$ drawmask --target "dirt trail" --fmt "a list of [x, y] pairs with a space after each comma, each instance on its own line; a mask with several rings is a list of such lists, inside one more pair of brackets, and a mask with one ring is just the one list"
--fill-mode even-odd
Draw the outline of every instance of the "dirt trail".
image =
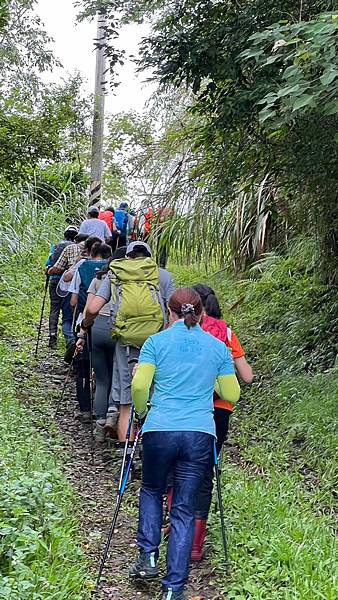
[[[70, 382], [63, 403], [55, 420], [56, 426], [55, 434], [51, 433], [51, 428], [43, 432], [53, 452], [65, 454], [63, 471], [78, 494], [82, 508], [80, 515], [82, 546], [88, 557], [91, 567], [91, 577], [95, 579], [100, 557], [112, 516], [116, 495], [116, 484], [113, 476], [119, 471], [120, 459], [114, 458], [112, 451], [101, 445], [95, 445], [95, 465], [91, 464], [91, 443], [90, 426], [82, 424], [73, 417], [77, 407], [74, 382]], [[128, 567], [137, 555], [136, 539], [138, 491], [141, 482], [136, 480], [128, 486], [114, 536], [109, 557], [106, 564], [99, 594], [95, 597], [107, 600], [131, 600], [135, 598], [142, 600], [154, 600], [160, 596], [160, 584], [132, 584], [128, 577]], [[60, 396], [67, 369], [63, 360], [43, 347], [40, 352], [46, 356], [39, 363], [40, 368], [33, 375], [38, 378], [40, 390], [45, 390], [50, 410], [46, 423], [50, 423], [53, 413], [53, 407]], [[216, 583], [217, 579], [213, 567], [206, 558], [200, 565], [192, 567], [189, 583], [187, 590], [189, 599], [195, 597], [202, 600], [219, 600], [225, 597]], [[165, 555], [165, 548], [161, 547], [161, 554]], [[62, 446], [60, 450], [60, 433]], [[163, 572], [164, 560], [161, 564]]]

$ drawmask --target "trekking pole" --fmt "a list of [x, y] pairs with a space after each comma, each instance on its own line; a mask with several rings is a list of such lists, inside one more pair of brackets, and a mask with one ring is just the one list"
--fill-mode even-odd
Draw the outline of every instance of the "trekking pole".
[[225, 560], [226, 570], [228, 571], [229, 564], [228, 561], [228, 548], [226, 532], [225, 526], [224, 511], [221, 490], [221, 481], [219, 465], [219, 461], [215, 442], [214, 449], [214, 459], [216, 478], [217, 489], [218, 503], [220, 512], [221, 528], [223, 545]]
[[123, 497], [128, 481], [134, 458], [138, 442], [139, 441], [142, 429], [143, 428], [139, 427], [136, 433], [131, 453], [129, 459], [126, 471], [122, 479], [122, 483], [119, 487], [117, 494], [117, 500], [113, 516], [112, 521], [108, 534], [107, 539], [102, 557], [100, 563], [99, 570], [96, 582], [95, 591], [97, 591], [99, 586], [103, 570], [108, 556], [109, 550], [114, 532]]
[[90, 403], [90, 420], [91, 442], [91, 457], [92, 465], [94, 465], [94, 451], [95, 447], [94, 438], [94, 421], [93, 417], [94, 403], [93, 376], [92, 348], [92, 334], [91, 327], [89, 327], [87, 337], [88, 343], [89, 365], [89, 371]]
[[34, 355], [36, 359], [37, 357], [39, 344], [40, 340], [42, 325], [44, 313], [46, 299], [48, 288], [49, 281], [49, 277], [46, 273], [46, 280], [45, 284], [43, 300], [42, 304], [40, 320], [39, 324], [37, 340]]
[[72, 359], [67, 372], [65, 380], [63, 385], [62, 392], [56, 406], [55, 411], [53, 416], [55, 420], [59, 410], [59, 408], [63, 400], [65, 392], [67, 385], [69, 382], [71, 372], [74, 362], [74, 360], [77, 354], [77, 349], [75, 349]]
[[[222, 467], [224, 456], [224, 445], [222, 445], [220, 452], [218, 455], [218, 462], [217, 466], [214, 467], [217, 468], [221, 479], [222, 473]], [[214, 512], [216, 515], [218, 508], [218, 497], [216, 496], [214, 504]]]
[[119, 489], [121, 488], [124, 475], [124, 471], [127, 458], [129, 443], [133, 424], [134, 416], [135, 409], [133, 404], [132, 403], [131, 407], [128, 425], [126, 435], [126, 439], [124, 449], [123, 457], [121, 467], [118, 490]]

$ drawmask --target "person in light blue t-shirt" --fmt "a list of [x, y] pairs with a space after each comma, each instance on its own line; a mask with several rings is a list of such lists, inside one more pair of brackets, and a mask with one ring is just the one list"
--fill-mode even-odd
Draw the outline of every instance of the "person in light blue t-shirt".
[[146, 412], [150, 388], [154, 382], [154, 392], [143, 429], [143, 478], [140, 498], [138, 540], [140, 556], [130, 570], [130, 577], [150, 579], [158, 575], [157, 562], [161, 537], [163, 497], [169, 472], [173, 471], [174, 479], [173, 497], [170, 515], [171, 525], [167, 556], [167, 573], [162, 582], [164, 591], [163, 600], [185, 600], [184, 586], [188, 578], [190, 558], [194, 533], [194, 511], [199, 489], [212, 457], [215, 440], [215, 425], [213, 417], [213, 395], [215, 384], [220, 397], [234, 404], [239, 398], [239, 387], [230, 353], [224, 344], [201, 329], [199, 324], [203, 311], [201, 298], [193, 289], [183, 288], [176, 291], [169, 300], [170, 328], [149, 338], [144, 344], [140, 354], [139, 365], [132, 383], [132, 399], [138, 414], [143, 416]]

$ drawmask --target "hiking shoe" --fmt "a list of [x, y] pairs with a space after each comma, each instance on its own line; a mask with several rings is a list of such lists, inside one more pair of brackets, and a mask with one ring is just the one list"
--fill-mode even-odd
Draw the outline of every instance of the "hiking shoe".
[[54, 350], [57, 349], [57, 335], [55, 334], [51, 334], [49, 338], [49, 348]]
[[91, 423], [91, 412], [89, 411], [81, 411], [78, 416], [78, 417], [81, 422], [82, 423], [87, 424]]
[[158, 577], [158, 568], [156, 564], [155, 555], [154, 551], [153, 553], [141, 553], [137, 560], [131, 567], [129, 571], [129, 576], [136, 579], [150, 580]]
[[105, 427], [105, 421], [103, 420], [98, 420], [96, 423], [93, 434], [94, 436], [95, 441], [99, 443], [104, 443], [106, 434]]
[[113, 406], [109, 407], [106, 417], [105, 427], [106, 431], [110, 434], [115, 432], [119, 414], [119, 410], [118, 410], [117, 406], [113, 405]]
[[163, 600], [187, 600], [187, 596], [185, 594], [183, 589], [179, 591], [174, 591], [170, 588], [167, 589], [167, 590], [163, 592], [162, 599]]
[[67, 364], [71, 364], [71, 363], [73, 359], [76, 346], [76, 342], [74, 340], [67, 345], [66, 351], [64, 356], [64, 360]]

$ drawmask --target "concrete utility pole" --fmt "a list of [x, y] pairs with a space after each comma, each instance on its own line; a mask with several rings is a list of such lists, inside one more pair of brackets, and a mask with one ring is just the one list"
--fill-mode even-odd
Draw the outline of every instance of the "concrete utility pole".
[[95, 90], [92, 143], [91, 168], [90, 205], [100, 205], [102, 186], [103, 154], [104, 122], [105, 100], [105, 85], [104, 85], [106, 70], [105, 46], [106, 32], [106, 19], [105, 15], [98, 14], [97, 31], [97, 42], [98, 46], [96, 52]]

